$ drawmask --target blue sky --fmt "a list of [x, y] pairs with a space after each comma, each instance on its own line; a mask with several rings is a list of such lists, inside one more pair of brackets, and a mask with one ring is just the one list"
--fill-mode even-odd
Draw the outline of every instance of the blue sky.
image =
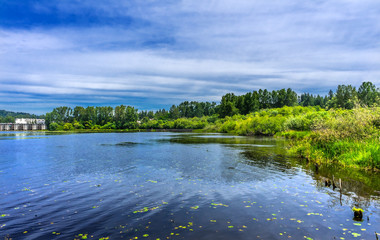
[[242, 94], [262, 87], [270, 90], [290, 87], [299, 93], [306, 92], [325, 94], [331, 89], [335, 90], [338, 84], [351, 84], [358, 87], [363, 81], [371, 81], [380, 88], [380, 0], [286, 0], [250, 0], [184, 0], [180, 1], [160, 0], [97, 1], [93, 0], [0, 0], [0, 109], [43, 114], [58, 106], [102, 106], [131, 105], [143, 110], [154, 110], [189, 100], [219, 102], [222, 95], [231, 92]]

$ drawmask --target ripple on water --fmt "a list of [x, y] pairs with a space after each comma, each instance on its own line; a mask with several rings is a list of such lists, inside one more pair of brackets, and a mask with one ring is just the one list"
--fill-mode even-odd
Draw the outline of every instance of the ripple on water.
[[[332, 172], [321, 167], [317, 173], [308, 165], [286, 155], [283, 141], [270, 138], [255, 138], [215, 135], [156, 133], [116, 134], [103, 134], [50, 135], [42, 140], [36, 135], [0, 135], [8, 140], [0, 144], [0, 176], [5, 183], [0, 185], [0, 229], [0, 239], [8, 235], [14, 239], [68, 239], [79, 238], [79, 234], [88, 234], [88, 239], [97, 239], [108, 236], [112, 239], [126, 238], [197, 239], [281, 239], [285, 238], [300, 239], [307, 237], [318, 239], [353, 238], [355, 234], [361, 234], [360, 238], [371, 238], [380, 220], [377, 174], [359, 183], [343, 170], [336, 169]], [[355, 225], [351, 209], [353, 205], [363, 208], [370, 221]], [[345, 185], [341, 195], [339, 190], [323, 186], [323, 179], [332, 179], [333, 174], [335, 179], [342, 178]], [[366, 177], [361, 172], [353, 172], [361, 177]]]

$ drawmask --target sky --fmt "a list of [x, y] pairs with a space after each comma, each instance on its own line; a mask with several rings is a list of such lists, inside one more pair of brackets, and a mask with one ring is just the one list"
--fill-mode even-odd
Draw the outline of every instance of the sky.
[[339, 84], [350, 84], [357, 87], [364, 81], [370, 81], [380, 88], [380, 0], [249, 0], [130, 0], [126, 1], [106, 0], [0, 0], [0, 109], [42, 114], [60, 106], [105, 106], [130, 105], [142, 110], [156, 110], [186, 101], [220, 101], [222, 95], [232, 92], [238, 95], [260, 89], [276, 90], [290, 87], [298, 93], [306, 92], [325, 95], [330, 89], [335, 90]]

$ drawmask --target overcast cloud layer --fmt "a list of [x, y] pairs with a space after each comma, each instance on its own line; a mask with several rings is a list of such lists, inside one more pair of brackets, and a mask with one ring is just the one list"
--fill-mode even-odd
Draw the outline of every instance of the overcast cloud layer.
[[351, 84], [358, 87], [363, 81], [370, 81], [380, 87], [380, 0], [316, 0], [312, 1], [298, 0], [254, 0], [222, 0], [142, 1], [138, 0], [120, 1], [113, 0], [103, 1], [56, 0], [24, 1], [2, 0], [0, 6], [0, 109], [38, 113], [44, 113], [58, 106], [119, 105], [132, 105], [142, 110], [166, 108], [186, 100], [209, 101], [219, 101], [222, 95], [229, 92], [240, 94], [261, 88], [277, 89], [290, 87], [299, 93], [308, 92], [325, 95], [330, 88], [334, 90], [338, 84]]

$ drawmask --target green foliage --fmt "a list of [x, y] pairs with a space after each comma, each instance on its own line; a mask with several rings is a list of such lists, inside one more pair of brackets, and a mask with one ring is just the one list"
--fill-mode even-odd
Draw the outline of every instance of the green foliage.
[[336, 107], [340, 108], [351, 109], [353, 108], [358, 101], [357, 100], [357, 93], [355, 87], [354, 87], [350, 85], [339, 85], [337, 89], [336, 96]]
[[[160, 108], [157, 112], [145, 111], [138, 112], [134, 107], [121, 105], [116, 107], [75, 107], [73, 111], [70, 107], [59, 107], [46, 114], [46, 121], [50, 130], [57, 131], [84, 130], [99, 131], [123, 129], [203, 129], [203, 131], [228, 133], [242, 135], [272, 135], [281, 136], [291, 139], [292, 145], [290, 152], [318, 163], [339, 163], [346, 166], [356, 166], [364, 168], [380, 169], [379, 131], [380, 127], [380, 112], [378, 107], [380, 103], [380, 96], [379, 91], [371, 82], [364, 82], [357, 91], [353, 86], [339, 85], [335, 94], [332, 90], [324, 97], [307, 93], [301, 94], [299, 100], [295, 91], [288, 89], [274, 90], [270, 92], [266, 89], [247, 93], [240, 96], [229, 93], [223, 96], [219, 105], [207, 102], [185, 101], [178, 105], [172, 105], [169, 111]], [[9, 116], [1, 118], [0, 121], [15, 121]], [[368, 106], [372, 108], [358, 108], [358, 106]], [[323, 108], [330, 108], [329, 112]]]
[[4, 110], [0, 110], [0, 123], [13, 123], [15, 122], [15, 118], [44, 118], [44, 116], [37, 116], [33, 114], [26, 113], [20, 112], [13, 112]]
[[92, 120], [88, 120], [84, 122], [83, 125], [85, 129], [92, 129], [93, 127]]
[[59, 124], [55, 122], [54, 122], [49, 125], [49, 129], [50, 131], [54, 131], [58, 130]]
[[310, 136], [310, 131], [295, 131], [289, 130], [291, 131], [286, 131], [278, 133], [277, 136], [280, 136], [284, 137], [288, 139], [293, 139], [293, 140], [297, 139], [297, 140], [306, 138]]
[[227, 116], [232, 116], [238, 114], [239, 112], [238, 108], [236, 107], [236, 103], [238, 98], [232, 93], [229, 93], [223, 96], [220, 104], [219, 113], [220, 117], [223, 118]]
[[313, 124], [320, 119], [325, 119], [329, 116], [326, 112], [318, 107], [286, 107], [261, 110], [253, 114], [245, 115], [235, 115], [232, 117], [228, 117], [219, 120], [207, 127], [207, 131], [213, 131], [243, 135], [274, 135], [285, 130], [311, 130]]
[[364, 212], [364, 210], [360, 208], [353, 207], [352, 210], [354, 212]]
[[378, 124], [380, 121], [380, 107], [375, 108], [355, 108], [351, 110], [340, 109], [327, 111], [317, 106], [313, 107], [298, 107], [286, 107], [261, 110], [253, 114], [243, 115], [236, 115], [218, 120], [206, 126], [204, 131], [210, 131], [243, 135], [273, 135], [286, 137], [291, 140], [291, 145], [290, 152], [296, 155], [301, 156], [319, 164], [326, 163], [338, 163], [345, 166], [354, 166], [362, 168], [380, 169], [380, 129]]
[[123, 128], [126, 129], [137, 129], [138, 127], [138, 126], [137, 122], [129, 121], [125, 123], [124, 122]]
[[73, 126], [75, 129], [84, 129], [84, 126], [80, 123], [78, 121], [74, 121]]
[[14, 123], [15, 121], [15, 117], [8, 115], [4, 117], [0, 117], [0, 123]]
[[371, 107], [375, 105], [377, 103], [379, 103], [380, 94], [379, 91], [376, 90], [376, 86], [373, 83], [369, 82], [363, 82], [361, 86], [359, 87], [358, 92], [358, 97], [361, 104], [365, 106]]
[[355, 166], [363, 168], [380, 169], [380, 131], [377, 122], [380, 117], [380, 108], [356, 108], [352, 110], [331, 110], [327, 112], [327, 117], [316, 119], [311, 127], [312, 133], [302, 137], [294, 137], [295, 133], [285, 133], [283, 136], [294, 139], [291, 150], [291, 152], [315, 162], [320, 163], [338, 163], [347, 166]]
[[129, 106], [120, 105], [115, 108], [115, 118], [114, 116], [116, 127], [119, 129], [124, 129], [129, 127], [130, 125], [131, 127], [131, 122], [136, 122], [138, 118], [138, 114], [137, 112], [138, 110], [133, 107]]
[[70, 123], [65, 123], [63, 126], [63, 130], [66, 131], [74, 130], [74, 126]]
[[101, 129], [116, 129], [116, 127], [115, 123], [109, 122], [108, 122], [103, 126], [102, 125]]
[[[56, 131], [63, 130], [67, 131], [87, 129], [94, 131], [125, 129], [203, 129], [203, 131], [228, 133], [242, 135], [272, 135], [281, 136], [291, 139], [292, 146], [289, 151], [317, 163], [337, 163], [347, 166], [354, 166], [365, 168], [380, 169], [380, 106], [380, 93], [376, 86], [369, 82], [363, 82], [358, 91], [351, 85], [339, 85], [335, 94], [331, 89], [327, 96], [314, 96], [305, 92], [297, 100], [297, 94], [291, 89], [274, 90], [270, 92], [266, 89], [252, 92], [239, 96], [229, 93], [222, 97], [220, 104], [205, 102], [185, 101], [178, 105], [172, 105], [169, 111], [162, 109], [155, 112], [151, 111], [139, 111], [133, 107], [121, 105], [116, 107], [75, 107], [74, 110], [65, 106], [56, 108], [51, 112], [46, 114], [46, 120], [49, 130]], [[5, 121], [13, 121], [8, 117]], [[0, 121], [4, 121], [3, 117]]]
[[101, 129], [101, 126], [97, 124], [95, 124], [92, 128], [92, 129], [97, 130]]
[[284, 106], [293, 106], [297, 105], [297, 94], [289, 88], [288, 89], [274, 90], [271, 92], [265, 89], [264, 90], [254, 91], [241, 96], [237, 96], [232, 93], [229, 93], [223, 96], [221, 102], [219, 106], [219, 115], [222, 119], [227, 116], [233, 116], [237, 114], [245, 115], [246, 114], [255, 112], [261, 109], [274, 108], [280, 108]]
[[207, 118], [208, 120], [208, 117], [204, 117], [200, 118], [195, 117], [193, 118], [180, 118], [173, 120], [153, 120], [146, 122], [142, 122], [139, 127], [139, 128], [144, 129], [203, 129], [208, 123]]
[[170, 110], [169, 118], [171, 119], [184, 118], [189, 118], [206, 116], [210, 116], [216, 113], [216, 103], [214, 102], [210, 103], [210, 102], [184, 101], [186, 102], [183, 102], [177, 106], [173, 105]]

